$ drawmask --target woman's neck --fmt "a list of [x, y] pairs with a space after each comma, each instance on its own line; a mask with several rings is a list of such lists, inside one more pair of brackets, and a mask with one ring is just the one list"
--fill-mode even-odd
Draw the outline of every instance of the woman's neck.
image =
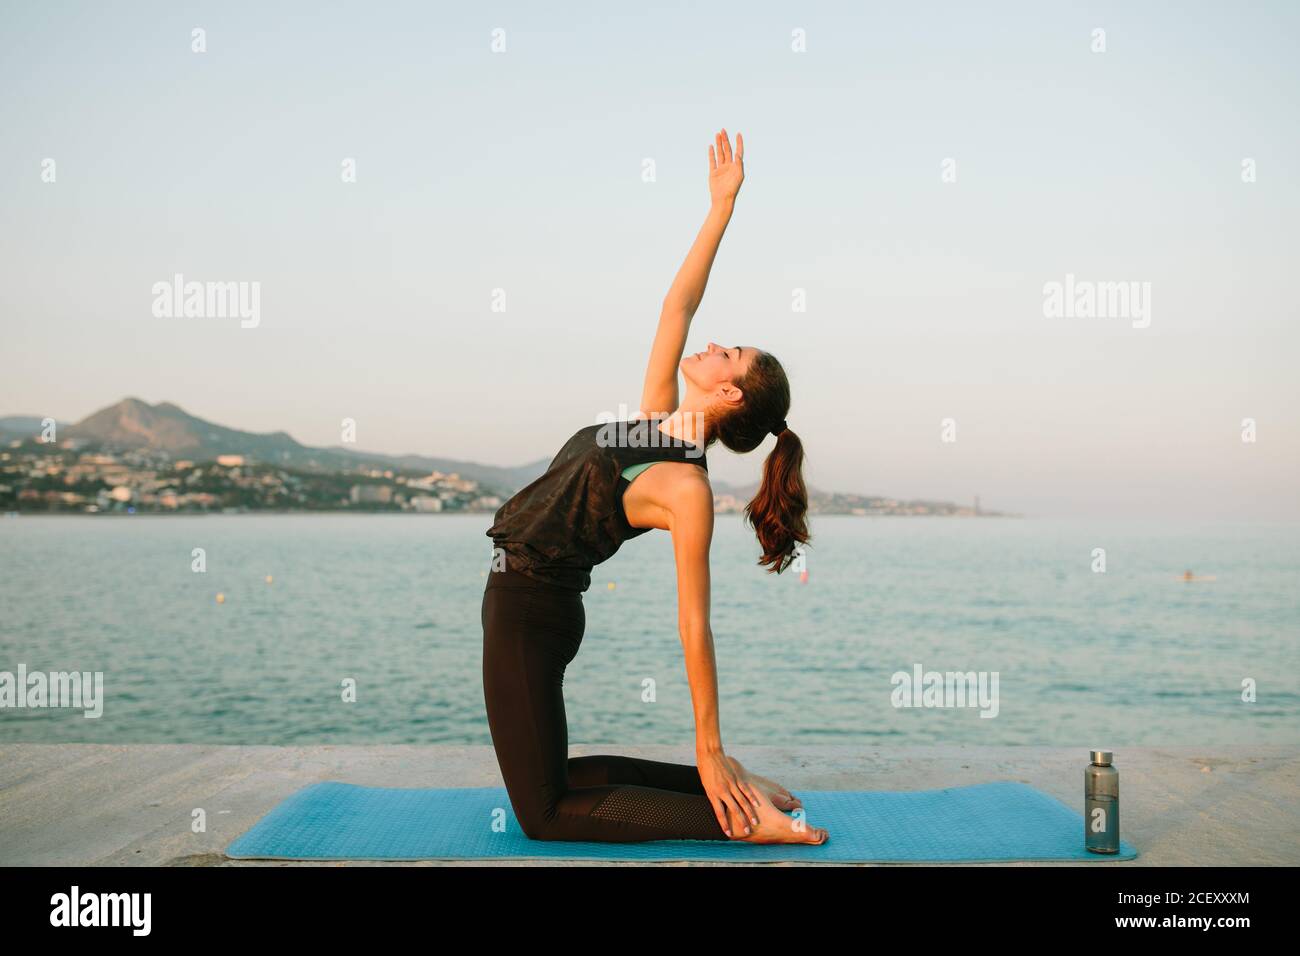
[[660, 431], [679, 440], [702, 446], [707, 440], [707, 423], [704, 409], [691, 407], [685, 402], [659, 425]]

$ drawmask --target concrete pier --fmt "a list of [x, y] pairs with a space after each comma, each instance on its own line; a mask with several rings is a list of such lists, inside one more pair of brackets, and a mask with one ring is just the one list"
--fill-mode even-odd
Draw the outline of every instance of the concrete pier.
[[[503, 785], [490, 746], [416, 745], [319, 745], [295, 747], [192, 745], [0, 744], [0, 865], [146, 866], [457, 865], [731, 865], [712, 862], [612, 863], [605, 861], [422, 861], [405, 863], [237, 861], [224, 857], [222, 849], [286, 797], [305, 786], [325, 780], [389, 787], [475, 787]], [[1243, 747], [1120, 748], [1114, 754], [1121, 776], [1122, 837], [1140, 850], [1137, 860], [1080, 864], [1018, 863], [1022, 866], [1300, 865], [1300, 748]], [[1082, 811], [1082, 773], [1088, 748], [952, 746], [930, 747], [736, 747], [727, 749], [752, 771], [776, 780], [791, 790], [917, 790], [1004, 780], [1026, 782]], [[691, 747], [574, 744], [571, 756], [611, 753], [693, 764]], [[207, 832], [191, 833], [191, 816], [196, 807], [207, 812]]]

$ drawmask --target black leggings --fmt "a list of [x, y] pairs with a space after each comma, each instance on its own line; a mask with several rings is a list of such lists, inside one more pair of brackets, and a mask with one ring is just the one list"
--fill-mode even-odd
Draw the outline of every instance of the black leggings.
[[490, 571], [482, 605], [484, 695], [491, 736], [509, 798], [524, 834], [535, 840], [634, 842], [669, 839], [726, 840], [695, 767], [623, 756], [568, 757], [568, 737], [562, 686], [565, 667], [577, 654], [586, 625], [581, 593], [548, 585], [513, 570]]

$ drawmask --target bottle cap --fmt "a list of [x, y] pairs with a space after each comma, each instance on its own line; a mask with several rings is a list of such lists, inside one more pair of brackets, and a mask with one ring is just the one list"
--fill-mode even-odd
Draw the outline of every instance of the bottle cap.
[[1092, 764], [1100, 766], [1109, 766], [1112, 762], [1113, 753], [1109, 751], [1095, 750], [1090, 751]]

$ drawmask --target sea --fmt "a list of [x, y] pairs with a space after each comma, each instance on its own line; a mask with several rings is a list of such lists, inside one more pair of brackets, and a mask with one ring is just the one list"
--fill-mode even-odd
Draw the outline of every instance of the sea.
[[[813, 537], [798, 568], [776, 576], [759, 567], [757, 541], [739, 515], [719, 515], [711, 553], [712, 613], [723, 746], [847, 744], [867, 747], [946, 744], [1078, 746], [1082, 751], [1133, 746], [1300, 744], [1300, 539], [1297, 524], [1176, 523], [1015, 518], [811, 516]], [[489, 515], [254, 514], [22, 516], [0, 519], [0, 692], [0, 742], [288, 744], [490, 744], [482, 691], [481, 600], [491, 557]], [[691, 745], [694, 733], [690, 690], [676, 627], [676, 584], [670, 535], [651, 530], [596, 568], [584, 601], [587, 624], [581, 647], [563, 678], [570, 743]], [[92, 694], [70, 701], [42, 700], [16, 684], [20, 666], [26, 673], [81, 672]]]

